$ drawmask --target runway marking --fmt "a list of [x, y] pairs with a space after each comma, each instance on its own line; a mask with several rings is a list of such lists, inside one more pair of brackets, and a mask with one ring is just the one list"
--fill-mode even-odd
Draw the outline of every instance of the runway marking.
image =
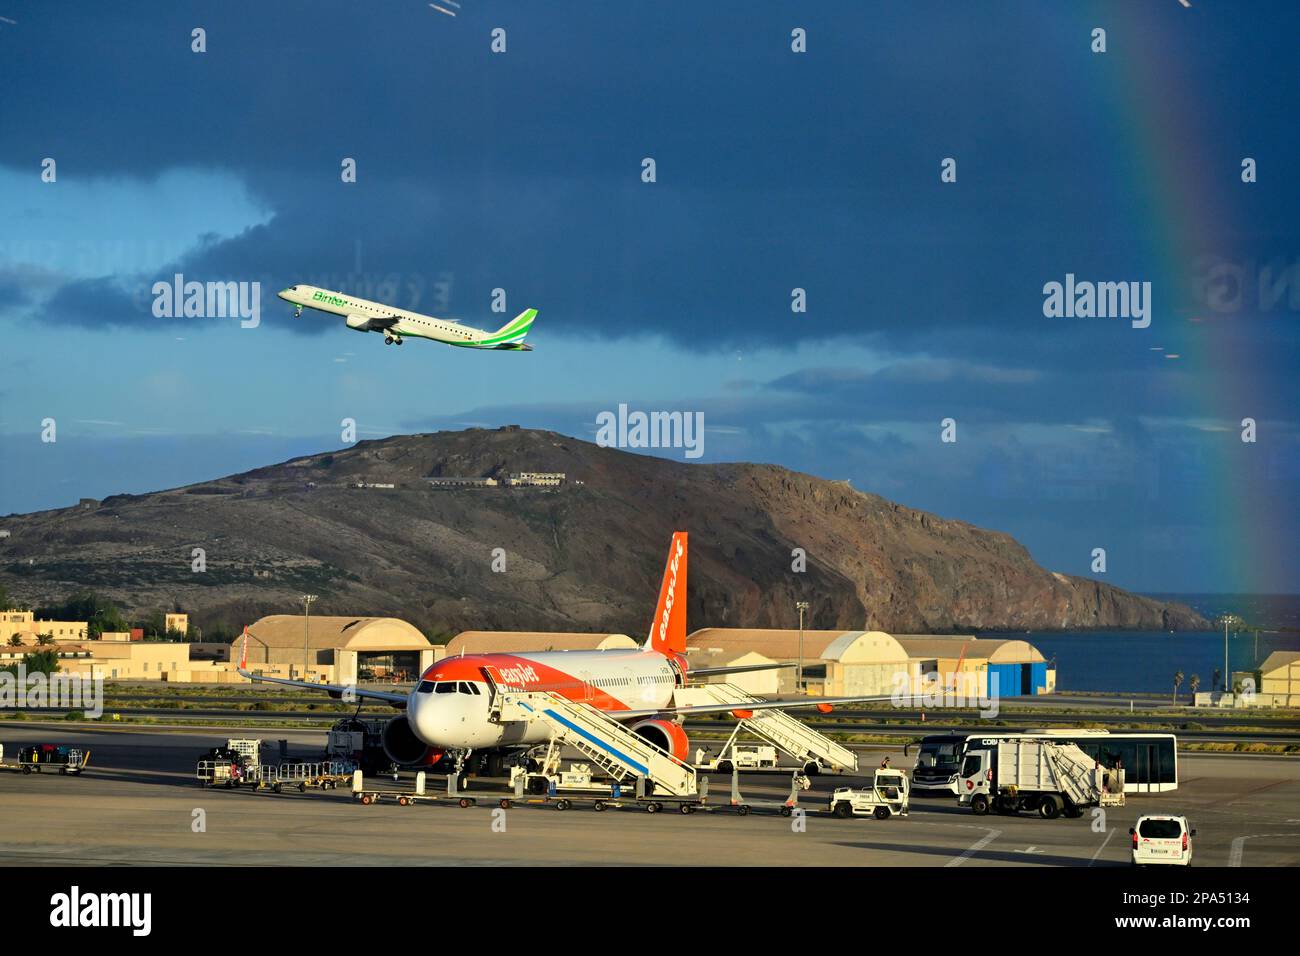
[[1257, 834], [1238, 837], [1233, 839], [1230, 850], [1230, 854], [1228, 866], [1236, 868], [1241, 866], [1244, 852], [1244, 846], [1246, 841], [1252, 839], [1275, 837], [1291, 837], [1295, 834]]
[[949, 861], [945, 866], [950, 867], [960, 866], [968, 859], [1001, 835], [1002, 831], [997, 829], [989, 829], [986, 835], [967, 848], [963, 853]]
[[1093, 866], [1098, 857], [1103, 851], [1116, 831], [1113, 828], [1107, 831], [1106, 837], [1091, 858], [1088, 865], [1089, 867]]
[[1025, 849], [1016, 849], [1012, 851], [1018, 853], [1033, 854], [1037, 853], [1040, 854], [1046, 851], [1039, 850], [1036, 845], [1032, 845]]

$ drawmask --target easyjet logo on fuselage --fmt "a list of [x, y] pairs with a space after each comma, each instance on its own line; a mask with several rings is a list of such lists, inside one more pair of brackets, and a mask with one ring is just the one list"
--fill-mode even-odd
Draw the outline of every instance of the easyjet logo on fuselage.
[[670, 575], [667, 594], [665, 600], [663, 616], [660, 625], [660, 641], [662, 645], [666, 640], [666, 634], [674, 601], [678, 568], [680, 558], [684, 552], [684, 547], [677, 539], [675, 551], [669, 565]]
[[499, 673], [507, 682], [518, 685], [524, 685], [531, 682], [536, 683], [539, 679], [534, 669], [530, 666], [519, 666], [510, 668], [500, 669]]

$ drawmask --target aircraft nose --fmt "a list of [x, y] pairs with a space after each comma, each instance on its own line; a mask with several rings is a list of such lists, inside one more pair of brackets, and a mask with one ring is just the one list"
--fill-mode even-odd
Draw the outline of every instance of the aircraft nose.
[[417, 690], [411, 694], [407, 707], [407, 718], [412, 731], [422, 740], [432, 746], [439, 746], [445, 733], [445, 721], [442, 717], [435, 694], [421, 693]]

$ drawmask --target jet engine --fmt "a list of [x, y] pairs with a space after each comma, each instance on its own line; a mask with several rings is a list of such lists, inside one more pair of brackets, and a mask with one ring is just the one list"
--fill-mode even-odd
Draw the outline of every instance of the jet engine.
[[443, 756], [443, 751], [429, 746], [417, 737], [411, 728], [407, 716], [403, 715], [390, 720], [385, 724], [382, 734], [382, 744], [386, 756], [395, 763], [402, 766], [427, 766], [435, 763]]
[[680, 760], [689, 761], [689, 743], [688, 738], [682, 726], [674, 721], [660, 719], [644, 720], [631, 726], [631, 730], [644, 739], [667, 751]]

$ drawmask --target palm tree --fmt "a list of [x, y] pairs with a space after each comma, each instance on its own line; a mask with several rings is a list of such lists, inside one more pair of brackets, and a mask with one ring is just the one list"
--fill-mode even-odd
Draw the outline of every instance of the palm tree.
[[1212, 691], [1217, 690], [1221, 681], [1221, 668], [1215, 667], [1212, 672]]
[[1200, 685], [1200, 679], [1197, 674], [1193, 674], [1189, 681], [1189, 685], [1190, 691], [1193, 696], [1193, 702]]
[[23, 645], [23, 638], [18, 634], [14, 634], [9, 638], [8, 645], [12, 647], [18, 647]]
[[52, 635], [48, 634], [42, 634], [37, 637], [36, 644], [40, 646], [46, 646], [54, 644], [54, 639]]
[[1179, 669], [1174, 676], [1174, 684], [1173, 701], [1176, 705], [1179, 687], [1180, 687], [1184, 680], [1184, 673]]

